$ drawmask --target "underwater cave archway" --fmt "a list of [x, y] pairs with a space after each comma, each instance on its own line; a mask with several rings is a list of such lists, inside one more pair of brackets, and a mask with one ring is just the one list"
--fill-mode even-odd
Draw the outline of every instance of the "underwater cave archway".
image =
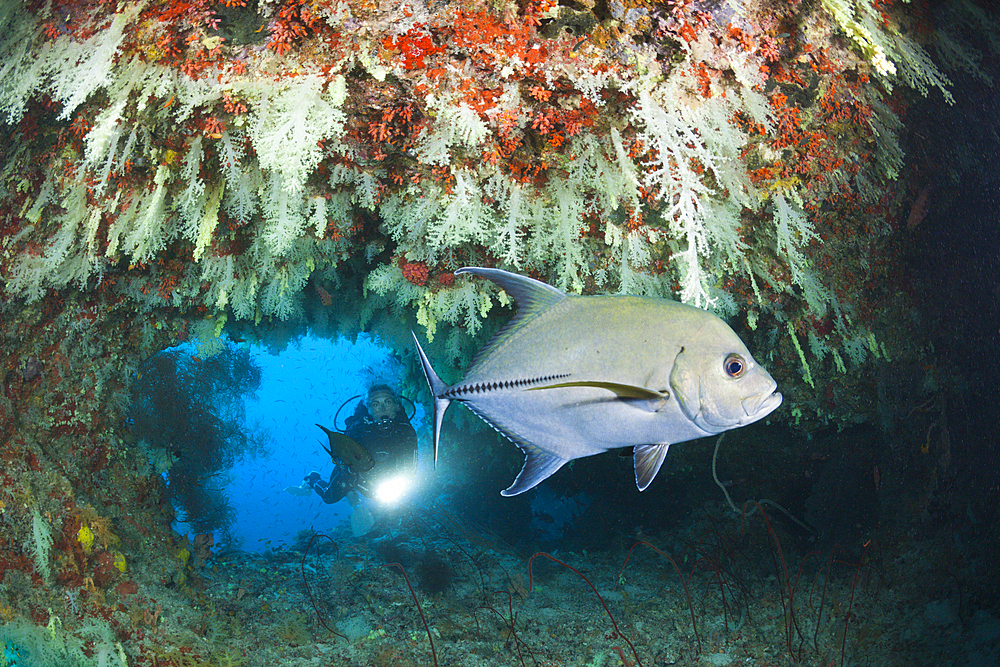
[[[353, 341], [343, 337], [331, 339], [305, 334], [276, 352], [261, 345], [219, 339], [209, 351], [204, 344], [187, 343], [161, 351], [144, 364], [136, 384], [130, 424], [138, 440], [144, 441], [156, 472], [163, 474], [177, 513], [176, 530], [181, 533], [215, 533], [215, 542], [247, 550], [264, 550], [293, 542], [298, 531], [312, 528], [330, 530], [351, 514], [346, 501], [325, 506], [317, 495], [299, 496], [284, 492], [314, 470], [328, 478], [333, 466], [321, 443], [323, 435], [316, 423], [332, 428], [338, 408], [376, 383], [388, 383], [410, 399], [403, 385], [405, 370], [391, 350], [363, 332]], [[422, 404], [414, 404], [412, 423], [419, 429], [425, 416]]]

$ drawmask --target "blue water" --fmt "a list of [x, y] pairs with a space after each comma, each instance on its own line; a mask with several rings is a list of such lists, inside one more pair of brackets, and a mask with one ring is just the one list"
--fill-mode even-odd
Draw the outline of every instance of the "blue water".
[[[309, 472], [315, 470], [327, 479], [334, 467], [322, 445], [327, 438], [315, 424], [320, 423], [332, 430], [336, 411], [345, 401], [365, 392], [370, 384], [382, 382], [394, 386], [402, 371], [391, 355], [391, 351], [366, 334], [361, 334], [355, 343], [343, 338], [331, 340], [308, 335], [290, 344], [277, 355], [262, 347], [251, 346], [251, 354], [261, 368], [261, 385], [254, 398], [246, 401], [247, 428], [259, 427], [267, 430], [271, 439], [269, 456], [246, 457], [233, 468], [226, 490], [237, 515], [233, 529], [234, 545], [250, 551], [261, 551], [291, 543], [298, 532], [305, 529], [328, 531], [349, 518], [351, 508], [345, 500], [328, 506], [316, 495], [301, 497], [285, 492], [286, 487], [299, 485]], [[412, 422], [419, 433], [424, 420], [424, 408], [418, 404]], [[342, 427], [344, 418], [353, 412], [356, 400], [350, 402], [341, 413], [337, 425]], [[187, 532], [184, 526], [178, 526], [179, 533]]]

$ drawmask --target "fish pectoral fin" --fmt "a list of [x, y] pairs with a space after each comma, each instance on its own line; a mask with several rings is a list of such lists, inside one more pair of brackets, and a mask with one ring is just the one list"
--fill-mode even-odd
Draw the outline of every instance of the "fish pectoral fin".
[[664, 460], [670, 445], [666, 443], [660, 444], [650, 444], [635, 446], [634, 451], [634, 460], [636, 483], [640, 491], [645, 490], [656, 476]]
[[568, 460], [548, 454], [536, 449], [521, 448], [526, 454], [526, 459], [520, 472], [511, 486], [501, 492], [502, 496], [508, 497], [517, 495], [533, 488], [560, 469]]
[[575, 387], [586, 387], [606, 389], [616, 394], [619, 398], [662, 401], [670, 397], [669, 391], [655, 391], [642, 386], [600, 381], [571, 381], [540, 386], [527, 389], [529, 391]]

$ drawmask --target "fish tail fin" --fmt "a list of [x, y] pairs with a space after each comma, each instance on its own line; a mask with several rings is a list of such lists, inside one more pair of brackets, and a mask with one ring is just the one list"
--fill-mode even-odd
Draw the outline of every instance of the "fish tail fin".
[[443, 417], [452, 399], [442, 397], [449, 387], [446, 383], [442, 381], [432, 367], [415, 334], [411, 331], [425, 377], [429, 386], [434, 402], [434, 420], [433, 443], [434, 463], [435, 469], [437, 462], [441, 427], [443, 422]]

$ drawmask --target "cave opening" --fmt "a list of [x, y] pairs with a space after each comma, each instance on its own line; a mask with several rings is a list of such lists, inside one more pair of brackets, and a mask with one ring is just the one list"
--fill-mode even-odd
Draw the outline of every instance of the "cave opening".
[[326, 436], [317, 424], [339, 431], [370, 385], [388, 384], [401, 396], [412, 425], [419, 430], [425, 421], [424, 407], [414, 401], [400, 357], [376, 337], [362, 333], [353, 340], [344, 337], [328, 338], [306, 333], [278, 349], [260, 342], [235, 341], [225, 335], [208, 343], [186, 342], [157, 353], [143, 365], [136, 380], [129, 425], [149, 456], [152, 469], [163, 477], [177, 517], [173, 527], [180, 534], [212, 534], [216, 548], [261, 551], [289, 547], [301, 530], [332, 531], [352, 513], [346, 500], [327, 505], [310, 489], [301, 489], [304, 478], [313, 470], [328, 480], [334, 465], [324, 447]]

